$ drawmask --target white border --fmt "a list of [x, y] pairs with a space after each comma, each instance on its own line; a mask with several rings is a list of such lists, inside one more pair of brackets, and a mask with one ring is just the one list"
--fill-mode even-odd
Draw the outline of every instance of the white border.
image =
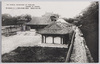
[[[1, 20], [1, 1], [27, 1], [25, 2], [30, 1], [98, 1], [100, 0], [0, 0], [0, 22]], [[57, 64], [55, 63], [44, 63], [46, 62], [42, 63], [3, 63], [0, 61], [0, 62], [2, 64]], [[99, 62], [97, 63], [91, 63], [94, 64], [100, 64], [100, 47], [99, 48]], [[0, 34], [0, 47], [1, 47], [1, 33]], [[90, 64], [88, 63], [75, 63], [78, 64]], [[67, 63], [56, 63], [59, 64], [69, 64]], [[100, 2], [99, 3], [99, 11], [100, 9]], [[0, 23], [0, 29], [1, 27], [1, 21]], [[1, 54], [1, 48], [0, 49], [0, 53]], [[0, 59], [1, 60], [1, 57], [2, 56], [0, 55]], [[76, 64], [74, 63], [69, 63], [72, 64]], [[100, 27], [99, 25], [98, 27]], [[1, 32], [1, 28], [0, 31]], [[100, 46], [100, 44], [98, 45]], [[100, 19], [100, 16], [99, 17]], [[100, 25], [100, 22], [99, 23]], [[99, 29], [100, 31], [100, 28]], [[99, 34], [99, 36], [100, 36], [100, 35]], [[99, 37], [99, 39], [100, 39], [100, 38]]]

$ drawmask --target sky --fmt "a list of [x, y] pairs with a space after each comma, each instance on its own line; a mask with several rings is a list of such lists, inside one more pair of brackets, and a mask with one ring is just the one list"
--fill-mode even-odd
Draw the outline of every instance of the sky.
[[[13, 16], [16, 16], [24, 14], [30, 14], [32, 16], [41, 16], [45, 14], [46, 13], [53, 13], [58, 14], [62, 17], [68, 18], [72, 18], [78, 15], [80, 14], [78, 13], [80, 13], [89, 6], [91, 2], [89, 1], [53, 1], [55, 2], [51, 1], [32, 1], [28, 2], [30, 1], [25, 2], [21, 1], [23, 2], [20, 1], [20, 2], [15, 1], [17, 2], [9, 2], [6, 1], [2, 2], [2, 14], [7, 13]], [[30, 8], [30, 5], [32, 8], [32, 5], [34, 9], [17, 9], [17, 7], [26, 7], [26, 6]], [[7, 9], [7, 7], [12, 7], [15, 9]], [[38, 8], [40, 9], [35, 9]], [[12, 4], [14, 5], [11, 5]]]

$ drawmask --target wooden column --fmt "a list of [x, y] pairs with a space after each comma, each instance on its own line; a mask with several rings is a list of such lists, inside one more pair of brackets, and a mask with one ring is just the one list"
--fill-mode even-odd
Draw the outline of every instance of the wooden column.
[[44, 38], [42, 34], [42, 43], [44, 43]]
[[53, 45], [54, 43], [54, 35], [53, 37]]
[[63, 44], [65, 44], [65, 37], [63, 35]]
[[63, 43], [63, 36], [62, 38], [62, 45]]
[[61, 45], [62, 43], [62, 37], [60, 37], [61, 39]]
[[46, 42], [46, 35], [45, 37], [45, 44]]

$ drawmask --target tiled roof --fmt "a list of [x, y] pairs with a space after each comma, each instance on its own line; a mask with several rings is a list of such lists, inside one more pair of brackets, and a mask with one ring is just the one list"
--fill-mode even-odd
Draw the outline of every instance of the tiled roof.
[[38, 30], [38, 33], [43, 34], [64, 34], [71, 33], [73, 31], [72, 28], [72, 24], [68, 23], [54, 22], [56, 23], [53, 23], [47, 26], [43, 29], [42, 28], [39, 32]]

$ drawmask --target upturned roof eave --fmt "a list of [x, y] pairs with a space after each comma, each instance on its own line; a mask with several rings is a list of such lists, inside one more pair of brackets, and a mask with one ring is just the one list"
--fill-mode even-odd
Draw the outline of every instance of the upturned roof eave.
[[38, 33], [40, 34], [44, 34], [48, 35], [46, 34], [50, 35], [53, 34], [51, 35], [55, 34], [53, 35], [59, 35], [70, 34], [68, 33]]
[[31, 24], [26, 23], [26, 25], [50, 25], [48, 24], [37, 24], [29, 23]]

